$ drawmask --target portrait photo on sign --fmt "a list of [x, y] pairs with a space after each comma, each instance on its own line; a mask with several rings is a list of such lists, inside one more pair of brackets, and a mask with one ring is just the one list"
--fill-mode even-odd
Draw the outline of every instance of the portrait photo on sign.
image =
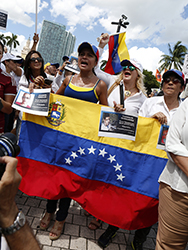
[[22, 86], [21, 86], [13, 102], [12, 107], [18, 110], [28, 113], [36, 115], [48, 116], [49, 104], [50, 94], [51, 90], [50, 88], [40, 89], [34, 89], [32, 93], [29, 92], [29, 89]]
[[100, 116], [99, 129], [98, 136], [110, 137], [127, 139], [135, 141], [137, 126], [138, 117], [136, 116], [131, 116], [127, 114], [124, 112], [115, 112], [112, 108], [106, 107], [101, 107], [101, 112]]
[[20, 91], [20, 93], [19, 93], [15, 102], [15, 104], [16, 104], [23, 107], [27, 108], [31, 108], [33, 102], [34, 96], [33, 94], [28, 93], [24, 91]]
[[65, 67], [65, 69], [77, 74], [79, 74], [80, 70], [78, 66], [78, 58], [73, 56], [71, 56], [69, 60], [70, 64], [67, 64]]
[[162, 124], [160, 128], [160, 130], [158, 140], [157, 148], [159, 149], [163, 149], [163, 150], [165, 149], [166, 137], [168, 132], [169, 126], [165, 124]]

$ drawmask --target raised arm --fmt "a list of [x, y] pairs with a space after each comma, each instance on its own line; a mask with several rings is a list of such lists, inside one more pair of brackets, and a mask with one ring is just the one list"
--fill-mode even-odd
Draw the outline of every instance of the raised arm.
[[39, 35], [35, 33], [34, 32], [33, 40], [33, 44], [31, 50], [36, 50], [37, 45], [39, 40]]

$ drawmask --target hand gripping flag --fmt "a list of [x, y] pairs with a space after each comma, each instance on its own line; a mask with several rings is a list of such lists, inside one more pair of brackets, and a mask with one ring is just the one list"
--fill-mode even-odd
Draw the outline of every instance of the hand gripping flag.
[[121, 61], [127, 59], [129, 60], [130, 59], [129, 54], [125, 41], [126, 36], [126, 32], [122, 32], [124, 33], [118, 33], [110, 36], [109, 42], [108, 43], [109, 51], [109, 55], [107, 63], [104, 71], [112, 75], [118, 73], [122, 71], [122, 68], [120, 64]]
[[139, 117], [136, 137], [135, 141], [115, 138], [103, 137], [98, 137], [98, 132], [100, 119], [101, 105], [57, 95], [51, 93], [50, 100], [49, 113], [48, 117], [44, 117], [28, 114], [24, 114], [22, 124], [19, 144], [21, 149], [18, 159], [18, 170], [22, 177], [22, 179], [19, 189], [28, 195], [41, 197], [49, 199], [57, 199], [65, 197], [69, 197], [75, 200], [85, 209], [94, 216], [107, 223], [129, 230], [146, 227], [150, 226], [157, 222], [158, 210], [158, 178], [165, 165], [167, 160], [166, 153], [162, 150], [156, 148], [160, 125], [155, 119]]

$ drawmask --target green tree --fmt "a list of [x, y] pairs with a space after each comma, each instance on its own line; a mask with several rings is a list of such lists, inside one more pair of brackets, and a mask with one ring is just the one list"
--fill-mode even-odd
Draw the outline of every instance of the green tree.
[[172, 49], [170, 44], [168, 44], [169, 54], [170, 55], [164, 55], [160, 56], [163, 58], [158, 62], [161, 63], [162, 63], [159, 69], [160, 72], [166, 69], [168, 70], [172, 68], [174, 68], [178, 70], [182, 70], [182, 68], [184, 61], [185, 54], [187, 53], [187, 49], [186, 46], [182, 45], [180, 40], [174, 46], [174, 48]]
[[151, 89], [154, 88], [158, 88], [160, 87], [160, 83], [157, 82], [156, 78], [153, 74], [152, 71], [149, 71], [144, 69], [143, 71], [144, 77], [145, 75], [144, 80], [144, 84], [147, 91], [147, 94], [150, 94], [151, 93]]
[[19, 45], [20, 45], [17, 39], [17, 35], [14, 35], [12, 32], [12, 36], [8, 36], [6, 37], [7, 41], [7, 46], [11, 47], [10, 48], [9, 52], [11, 53], [12, 47], [16, 48], [18, 44]]
[[4, 34], [1, 34], [0, 37], [0, 41], [5, 45], [7, 41], [6, 36], [5, 38]]

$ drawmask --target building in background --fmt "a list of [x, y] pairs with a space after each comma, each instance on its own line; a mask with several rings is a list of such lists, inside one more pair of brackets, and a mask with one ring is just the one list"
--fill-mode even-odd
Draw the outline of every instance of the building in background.
[[21, 52], [21, 57], [25, 59], [26, 56], [31, 49], [30, 46], [30, 38], [28, 38], [28, 39], [25, 46], [23, 48]]
[[63, 62], [62, 57], [65, 55], [70, 56], [72, 52], [73, 54], [76, 38], [76, 37], [69, 32], [64, 29], [66, 29], [65, 25], [62, 25], [45, 20], [43, 20], [43, 22], [41, 32], [39, 38], [38, 50], [41, 54], [44, 60], [44, 63], [50, 62], [51, 63], [58, 63], [62, 64]]

